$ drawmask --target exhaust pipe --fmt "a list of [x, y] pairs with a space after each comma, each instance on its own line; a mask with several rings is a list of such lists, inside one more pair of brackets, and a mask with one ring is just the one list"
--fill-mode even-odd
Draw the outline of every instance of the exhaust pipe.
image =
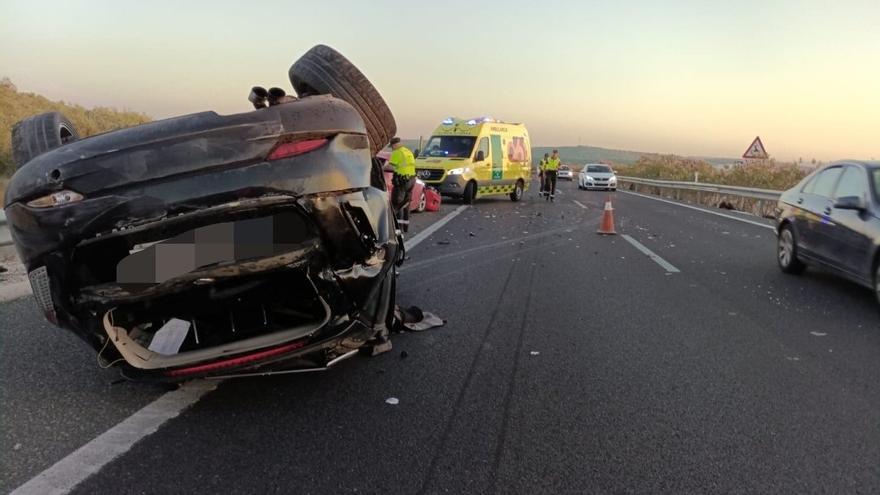
[[267, 107], [267, 100], [270, 96], [269, 92], [265, 88], [258, 86], [252, 87], [252, 89], [250, 94], [248, 98], [250, 102], [254, 105], [255, 109], [259, 109]]

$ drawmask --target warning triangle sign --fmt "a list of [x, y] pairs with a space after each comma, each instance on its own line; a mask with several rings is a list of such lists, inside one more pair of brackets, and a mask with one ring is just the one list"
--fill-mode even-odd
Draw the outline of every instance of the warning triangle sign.
[[765, 159], [770, 158], [766, 151], [760, 137], [756, 137], [755, 139], [743, 155], [743, 158], [748, 159]]

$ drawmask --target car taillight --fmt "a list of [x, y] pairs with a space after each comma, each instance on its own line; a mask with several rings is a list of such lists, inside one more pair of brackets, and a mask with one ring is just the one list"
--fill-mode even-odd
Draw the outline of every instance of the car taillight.
[[64, 190], [47, 195], [27, 202], [27, 207], [44, 208], [64, 205], [81, 201], [84, 199], [82, 195], [73, 191]]
[[315, 139], [284, 143], [280, 144], [272, 151], [268, 157], [268, 160], [277, 160], [299, 155], [313, 151], [325, 145], [329, 140], [325, 138], [321, 139]]
[[295, 350], [304, 347], [306, 343], [305, 341], [299, 341], [256, 353], [206, 364], [168, 371], [166, 375], [172, 377], [178, 377], [213, 372], [229, 368], [241, 366], [284, 354]]

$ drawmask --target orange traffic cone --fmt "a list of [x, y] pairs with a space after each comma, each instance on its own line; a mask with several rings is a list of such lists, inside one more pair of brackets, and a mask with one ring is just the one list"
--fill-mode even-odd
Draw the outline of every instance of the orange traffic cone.
[[599, 230], [597, 232], [598, 234], [607, 235], [617, 235], [614, 225], [613, 213], [613, 209], [610, 197], [609, 197], [605, 204], [603, 215]]

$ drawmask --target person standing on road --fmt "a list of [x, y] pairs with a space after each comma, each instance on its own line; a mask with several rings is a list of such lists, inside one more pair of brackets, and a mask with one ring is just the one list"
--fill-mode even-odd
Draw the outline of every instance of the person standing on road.
[[539, 173], [540, 185], [539, 196], [543, 197], [545, 193], [544, 191], [545, 187], [545, 182], [544, 171], [546, 163], [549, 158], [549, 154], [545, 152], [543, 159], [539, 163]]
[[546, 161], [544, 168], [544, 188], [546, 192], [547, 200], [554, 202], [557, 179], [557, 175], [560, 164], [558, 150], [553, 150], [552, 155]]
[[406, 147], [402, 145], [400, 137], [393, 137], [390, 143], [393, 150], [388, 161], [393, 168], [392, 186], [393, 185], [391, 204], [403, 232], [408, 232], [410, 205], [412, 198], [412, 191], [415, 184], [415, 159], [413, 153]]

